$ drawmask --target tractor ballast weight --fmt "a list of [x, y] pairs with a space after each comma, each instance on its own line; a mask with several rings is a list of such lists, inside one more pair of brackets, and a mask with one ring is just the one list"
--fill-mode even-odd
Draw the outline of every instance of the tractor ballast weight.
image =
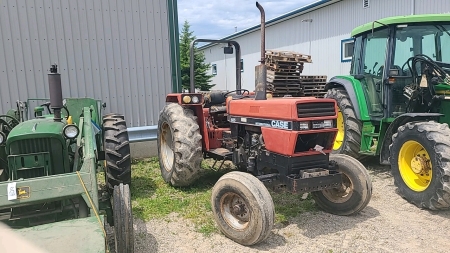
[[[189, 186], [199, 178], [203, 158], [211, 158], [222, 163], [227, 160], [232, 161], [238, 170], [226, 174], [219, 179], [212, 190], [211, 203], [215, 219], [221, 231], [228, 237], [243, 245], [251, 245], [261, 242], [269, 235], [274, 223], [274, 205], [268, 189], [296, 193], [311, 192], [317, 204], [326, 211], [340, 215], [350, 215], [359, 212], [366, 207], [370, 200], [372, 192], [371, 182], [364, 166], [357, 160], [345, 155], [330, 156], [336, 133], [337, 106], [335, 101], [331, 99], [279, 97], [272, 98], [266, 94], [266, 73], [264, 64], [264, 11], [261, 5], [256, 4], [261, 13], [262, 44], [261, 65], [256, 67], [255, 76], [255, 93], [242, 88], [240, 81], [240, 45], [235, 41], [198, 39], [191, 43], [191, 80], [189, 93], [168, 94], [166, 98], [167, 105], [161, 111], [158, 126], [158, 153], [162, 176], [166, 182], [174, 186]], [[227, 43], [224, 53], [230, 53], [231, 44], [236, 50], [236, 91], [227, 91], [195, 92], [193, 64], [194, 46], [195, 42]]]
[[[89, 98], [67, 98], [63, 101], [61, 79], [56, 65], [52, 65], [48, 77], [50, 101], [35, 108], [35, 118], [29, 119], [22, 114], [31, 102], [17, 102], [17, 109], [0, 116], [0, 167], [0, 221], [15, 229], [16, 233], [29, 240], [37, 246], [51, 252], [107, 252], [108, 243], [104, 226], [106, 221], [115, 228], [116, 252], [134, 252], [131, 204], [129, 187], [130, 181], [130, 173], [128, 137], [124, 116], [117, 114], [104, 115], [102, 123], [100, 102]], [[106, 187], [99, 188], [97, 171], [105, 171]], [[47, 106], [48, 114], [43, 113], [43, 106]], [[111, 138], [115, 142], [111, 146]]]

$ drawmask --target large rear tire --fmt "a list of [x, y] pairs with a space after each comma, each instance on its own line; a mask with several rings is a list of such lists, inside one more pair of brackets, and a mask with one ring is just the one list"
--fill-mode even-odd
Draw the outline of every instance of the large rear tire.
[[332, 154], [330, 157], [330, 161], [336, 162], [338, 166], [338, 171], [343, 173], [342, 174], [343, 183], [339, 188], [329, 189], [311, 193], [313, 198], [318, 206], [325, 211], [337, 215], [350, 215], [358, 213], [366, 207], [370, 201], [372, 194], [372, 183], [369, 175], [365, 167], [356, 159], [347, 155], [339, 154]]
[[212, 193], [211, 201], [214, 217], [220, 229], [227, 237], [236, 242], [248, 246], [253, 245], [265, 240], [270, 233], [274, 223], [274, 206], [272, 198], [267, 189], [261, 181], [252, 175], [245, 172], [233, 171], [224, 175], [218, 180], [213, 188]]
[[115, 114], [108, 114], [103, 117], [104, 143], [106, 166], [105, 170], [107, 186], [110, 192], [112, 192], [115, 186], [121, 183], [131, 185], [131, 161], [129, 140], [126, 123], [123, 115]]
[[334, 145], [332, 153], [337, 154], [346, 154], [350, 156], [354, 157], [358, 159], [364, 157], [359, 153], [360, 149], [362, 130], [362, 122], [356, 118], [356, 114], [352, 103], [346, 90], [342, 87], [338, 87], [327, 90], [326, 98], [331, 98], [336, 100], [338, 107], [338, 112], [337, 125], [338, 131]]
[[131, 197], [130, 190], [128, 185], [121, 184], [114, 187], [113, 196], [114, 229], [115, 243], [115, 248], [117, 253], [121, 252], [126, 253], [134, 253], [134, 236], [133, 219], [131, 201]]
[[399, 195], [420, 208], [424, 208], [433, 210], [446, 209], [450, 208], [450, 130], [447, 124], [442, 124], [435, 122], [411, 122], [399, 127], [397, 132], [393, 135], [390, 147], [390, 160], [392, 173], [395, 185], [398, 189]]
[[164, 107], [160, 114], [158, 125], [158, 134], [157, 141], [159, 162], [162, 176], [165, 181], [173, 186], [186, 186], [190, 185], [200, 177], [201, 163], [203, 159], [201, 138], [199, 126], [192, 110], [185, 108], [175, 103], [170, 103]]

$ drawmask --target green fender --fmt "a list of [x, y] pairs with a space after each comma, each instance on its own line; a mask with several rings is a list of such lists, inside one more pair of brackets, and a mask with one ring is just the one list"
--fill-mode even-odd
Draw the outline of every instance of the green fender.
[[347, 92], [355, 110], [356, 117], [362, 121], [366, 121], [370, 120], [365, 95], [360, 81], [351, 76], [336, 76], [332, 77], [325, 87], [326, 90], [337, 87], [343, 87]]

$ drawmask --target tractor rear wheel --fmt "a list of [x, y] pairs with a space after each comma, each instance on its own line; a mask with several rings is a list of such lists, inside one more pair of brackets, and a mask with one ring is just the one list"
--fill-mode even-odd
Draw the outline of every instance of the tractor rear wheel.
[[134, 252], [134, 236], [133, 219], [131, 201], [131, 196], [129, 187], [126, 183], [125, 185], [121, 183], [122, 184], [114, 186], [113, 197], [113, 210], [115, 245], [116, 252], [130, 253]]
[[369, 175], [365, 167], [356, 159], [347, 155], [341, 154], [332, 154], [330, 157], [330, 161], [336, 162], [338, 167], [338, 171], [342, 173], [342, 184], [339, 188], [329, 189], [310, 193], [318, 206], [327, 212], [338, 215], [350, 215], [358, 213], [368, 205], [372, 195], [372, 183]]
[[104, 140], [104, 144], [106, 164], [105, 172], [106, 176], [107, 186], [110, 192], [112, 192], [115, 186], [121, 183], [131, 185], [131, 162], [129, 140], [126, 122], [123, 115], [117, 114], [108, 114], [103, 117]]
[[201, 163], [203, 159], [202, 146], [199, 126], [192, 110], [185, 108], [175, 103], [170, 103], [164, 107], [160, 114], [158, 125], [158, 134], [157, 141], [159, 161], [162, 176], [165, 181], [173, 186], [188, 186], [198, 179], [200, 175]]
[[337, 125], [338, 131], [333, 147], [333, 153], [338, 154], [346, 154], [356, 158], [360, 158], [363, 156], [359, 153], [360, 147], [362, 131], [362, 122], [356, 118], [356, 114], [352, 103], [346, 90], [341, 87], [329, 89], [325, 97], [335, 99], [338, 106], [338, 112]]
[[425, 208], [433, 210], [446, 209], [450, 208], [450, 130], [447, 124], [442, 124], [435, 122], [411, 122], [399, 127], [397, 132], [393, 135], [390, 147], [390, 160], [392, 173], [394, 178], [394, 182], [398, 190], [399, 195], [420, 208]]
[[249, 246], [263, 241], [270, 233], [274, 223], [274, 206], [272, 198], [267, 189], [261, 181], [252, 175], [245, 172], [233, 171], [224, 175], [218, 180], [213, 188], [212, 193], [211, 201], [214, 217], [221, 231], [229, 238], [243, 245]]

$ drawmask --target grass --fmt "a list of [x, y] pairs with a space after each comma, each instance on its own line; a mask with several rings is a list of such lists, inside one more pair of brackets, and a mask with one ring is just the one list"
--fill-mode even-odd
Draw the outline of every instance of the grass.
[[[225, 169], [219, 171], [211, 170], [209, 161], [205, 161], [202, 165], [205, 172], [201, 179], [191, 186], [183, 188], [173, 187], [164, 182], [160, 174], [159, 161], [155, 158], [141, 160], [134, 160], [132, 166], [132, 182], [131, 186], [132, 196], [133, 214], [138, 217], [146, 221], [157, 218], [162, 220], [172, 213], [176, 213], [181, 217], [192, 221], [197, 231], [207, 235], [219, 231], [214, 220], [210, 201], [212, 188], [218, 179], [229, 170]], [[285, 224], [289, 218], [294, 217], [303, 212], [316, 210], [316, 206], [310, 199], [302, 200], [301, 195], [285, 194], [271, 192], [275, 206], [276, 212], [276, 222]]]

